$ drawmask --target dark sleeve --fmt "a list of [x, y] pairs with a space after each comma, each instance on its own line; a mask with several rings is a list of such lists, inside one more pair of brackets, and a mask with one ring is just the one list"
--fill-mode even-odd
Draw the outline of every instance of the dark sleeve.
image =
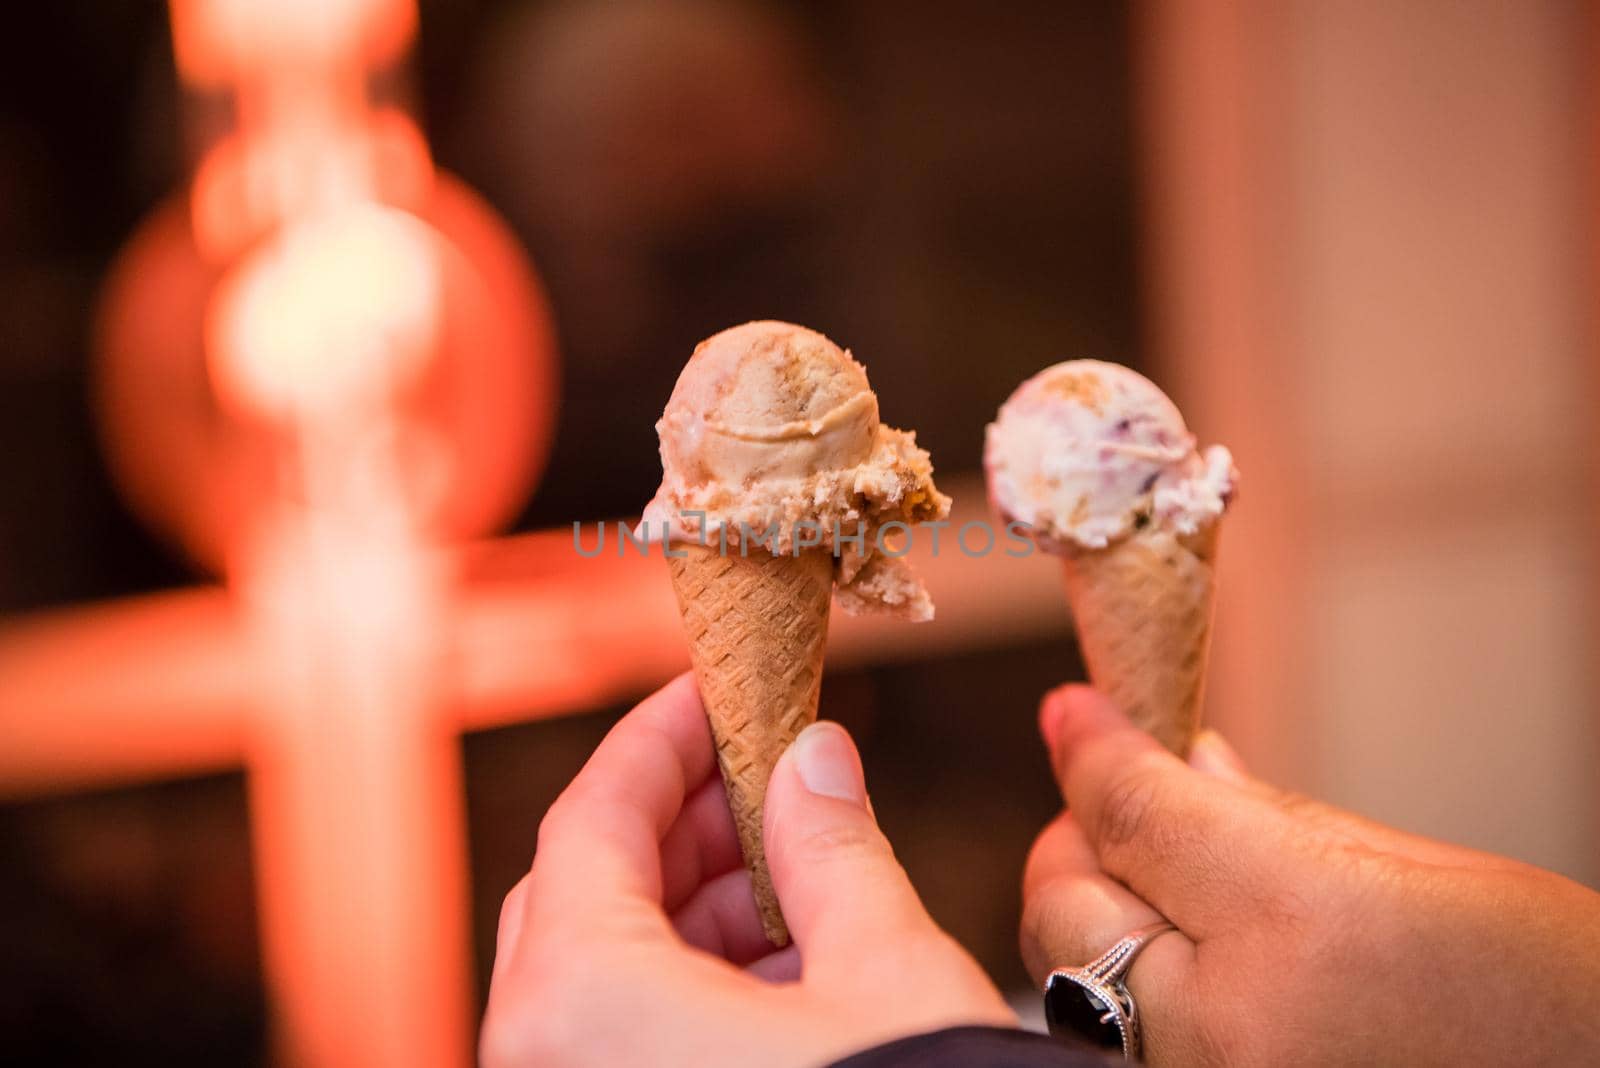
[[997, 1068], [1103, 1068], [1121, 1061], [1120, 1057], [1113, 1061], [1101, 1052], [1086, 1045], [1068, 1044], [1044, 1035], [1013, 1029], [978, 1027], [958, 1027], [896, 1040], [853, 1055], [835, 1063], [832, 1068]]

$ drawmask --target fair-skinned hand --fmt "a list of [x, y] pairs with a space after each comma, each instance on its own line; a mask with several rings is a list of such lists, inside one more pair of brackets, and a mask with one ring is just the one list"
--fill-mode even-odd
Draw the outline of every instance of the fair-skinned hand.
[[1022, 952], [1031, 972], [1040, 982], [1054, 966], [1085, 964], [1129, 931], [1164, 916], [1180, 928], [1150, 942], [1127, 978], [1142, 1018], [1145, 1058], [1154, 1065], [1400, 1064], [1579, 1064], [1600, 1058], [1600, 893], [1525, 864], [1405, 834], [1321, 804], [1286, 795], [1251, 778], [1217, 735], [1202, 734], [1187, 765], [1134, 729], [1104, 697], [1085, 687], [1068, 687], [1046, 696], [1040, 722], [1069, 808], [1040, 834], [1025, 871]]
[[932, 922], [874, 821], [853, 742], [837, 724], [819, 723], [807, 729], [778, 763], [766, 796], [765, 851], [795, 944], [776, 952], [762, 932], [719, 774], [706, 718], [692, 678], [684, 675], [644, 702], [620, 721], [542, 821], [533, 868], [505, 898], [480, 1053], [484, 1067], [635, 1064], [760, 1065], [764, 1068], [820, 1064], [897, 1037], [960, 1024], [1014, 1025], [1014, 1017], [977, 963]]

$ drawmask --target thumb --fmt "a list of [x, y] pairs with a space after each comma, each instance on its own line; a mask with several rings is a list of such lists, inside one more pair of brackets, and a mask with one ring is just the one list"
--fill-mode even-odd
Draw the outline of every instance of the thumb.
[[889, 938], [904, 941], [906, 936], [937, 931], [871, 812], [858, 753], [848, 733], [836, 723], [821, 721], [806, 728], [777, 763], [766, 793], [764, 843], [767, 860], [787, 924], [810, 970], [835, 962], [860, 961], [864, 948]]
[[1304, 830], [1280, 807], [1234, 780], [1196, 770], [1163, 749], [1148, 735], [1136, 729], [1106, 697], [1087, 687], [1069, 685], [1046, 696], [1040, 721], [1067, 805], [1092, 847], [1103, 870], [1129, 887], [1193, 937], [1203, 938], [1234, 925], [1241, 912], [1279, 898], [1282, 887], [1295, 885], [1297, 851], [1306, 847]]

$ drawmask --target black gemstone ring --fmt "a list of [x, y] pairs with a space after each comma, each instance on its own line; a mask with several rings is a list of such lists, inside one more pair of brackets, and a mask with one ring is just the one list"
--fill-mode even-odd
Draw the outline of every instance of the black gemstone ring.
[[1142, 1050], [1137, 1006], [1123, 981], [1138, 954], [1159, 935], [1177, 928], [1164, 920], [1135, 930], [1121, 939], [1093, 962], [1078, 968], [1058, 968], [1048, 976], [1044, 993], [1046, 1019], [1051, 1036], [1075, 1035], [1106, 1049], [1120, 1049], [1128, 1060], [1137, 1058]]

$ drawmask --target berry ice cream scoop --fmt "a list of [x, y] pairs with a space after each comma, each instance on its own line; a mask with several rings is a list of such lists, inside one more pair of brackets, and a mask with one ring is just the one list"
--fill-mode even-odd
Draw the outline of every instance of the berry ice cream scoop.
[[1177, 407], [1149, 380], [1123, 366], [1092, 360], [1058, 363], [1027, 380], [1012, 394], [988, 429], [985, 461], [992, 500], [1005, 517], [1027, 525], [1046, 547], [1099, 549], [1146, 525], [1188, 536], [1220, 517], [1232, 492], [1236, 474], [1229, 451], [1216, 445], [1200, 452]]

